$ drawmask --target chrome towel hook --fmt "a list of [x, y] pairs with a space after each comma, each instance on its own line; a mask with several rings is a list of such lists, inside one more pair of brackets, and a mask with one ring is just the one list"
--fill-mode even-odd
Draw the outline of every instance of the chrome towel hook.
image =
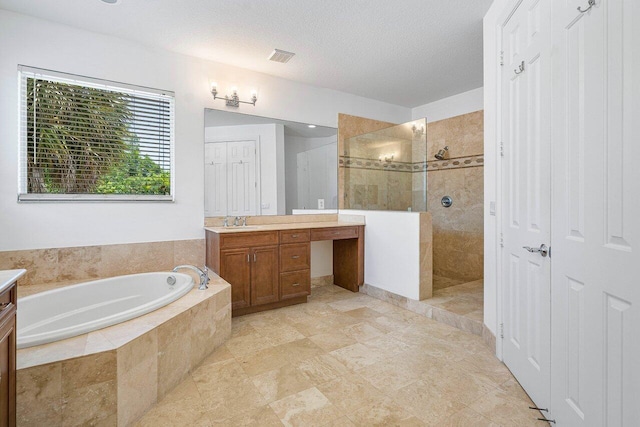
[[522, 61], [518, 68], [518, 70], [514, 70], [515, 74], [517, 75], [523, 73], [525, 69], [525, 61]]
[[585, 13], [592, 9], [595, 5], [596, 4], [596, 0], [588, 0], [588, 8], [587, 8], [583, 10], [580, 6], [576, 9], [581, 13]]

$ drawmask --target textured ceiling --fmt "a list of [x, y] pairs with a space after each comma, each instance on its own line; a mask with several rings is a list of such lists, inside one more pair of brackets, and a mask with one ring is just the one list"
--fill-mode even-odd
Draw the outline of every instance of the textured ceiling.
[[[482, 86], [482, 18], [493, 0], [169, 0], [121, 0], [115, 5], [108, 5], [99, 0], [0, 0], [1, 8], [143, 43], [148, 45], [257, 71], [321, 87], [329, 88], [408, 107], [416, 106]], [[274, 48], [295, 52], [296, 56], [287, 64], [274, 63], [266, 59]]]

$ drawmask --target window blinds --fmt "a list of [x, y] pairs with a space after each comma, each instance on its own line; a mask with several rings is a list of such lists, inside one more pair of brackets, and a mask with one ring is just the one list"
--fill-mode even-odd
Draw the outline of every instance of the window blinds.
[[20, 67], [20, 104], [21, 120], [19, 200], [63, 200], [67, 199], [110, 200], [166, 200], [172, 198], [172, 161], [174, 134], [174, 93], [27, 67]]

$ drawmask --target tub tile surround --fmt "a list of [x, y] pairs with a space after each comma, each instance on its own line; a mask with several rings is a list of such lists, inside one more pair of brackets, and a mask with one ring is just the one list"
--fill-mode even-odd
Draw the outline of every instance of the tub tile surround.
[[217, 348], [224, 344], [231, 334], [231, 286], [213, 274], [208, 290], [202, 291], [195, 288], [182, 298], [160, 309], [126, 322], [76, 337], [39, 346], [18, 350], [18, 425], [130, 425], [179, 384]]
[[19, 290], [21, 296], [42, 291], [42, 286], [47, 287], [53, 284], [63, 286], [80, 282], [129, 274], [159, 271], [169, 271], [178, 264], [204, 265], [205, 245], [204, 239], [187, 240], [108, 245], [9, 251], [0, 251], [0, 269], [26, 269], [27, 273], [21, 278]]
[[[232, 337], [135, 424], [140, 427], [164, 425], [181, 426], [238, 426], [242, 425], [283, 426], [310, 425], [343, 426], [401, 425], [430, 426], [476, 425], [489, 426], [506, 425], [537, 426], [539, 413], [527, 408], [532, 403], [504, 365], [484, 346], [482, 339], [367, 295], [354, 293], [331, 285], [315, 288], [307, 304], [244, 316], [232, 319]], [[274, 341], [269, 338], [278, 328], [290, 331], [286, 339]]]

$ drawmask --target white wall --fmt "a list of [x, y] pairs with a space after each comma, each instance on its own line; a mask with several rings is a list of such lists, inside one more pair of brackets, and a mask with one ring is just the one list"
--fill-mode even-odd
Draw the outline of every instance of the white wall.
[[[204, 108], [226, 109], [222, 101], [214, 101], [209, 92], [210, 82], [216, 80], [221, 91], [237, 84], [241, 96], [247, 96], [250, 88], [258, 88], [259, 100], [255, 107], [243, 105], [239, 112], [333, 127], [337, 127], [338, 112], [392, 122], [401, 123], [411, 119], [410, 109], [331, 90], [311, 86], [250, 71], [148, 47], [129, 41], [0, 10], [0, 116], [2, 121], [0, 131], [0, 250], [10, 250], [203, 238], [204, 180], [203, 158]], [[175, 203], [17, 203], [18, 115], [18, 64], [31, 66], [173, 91], [176, 95]]]
[[[498, 19], [508, 2], [513, 0], [495, 0], [484, 18], [484, 54], [484, 138], [484, 253], [484, 324], [496, 335], [498, 328], [498, 309], [499, 305], [497, 264], [498, 260], [498, 225], [497, 218], [490, 208], [491, 204], [497, 200], [499, 171], [498, 166], [498, 113], [497, 109], [498, 81], [497, 65], [499, 60], [499, 45]], [[498, 353], [500, 353], [500, 340], [498, 340]]]
[[427, 122], [433, 122], [477, 111], [484, 109], [483, 100], [483, 88], [481, 87], [446, 98], [416, 107], [412, 109], [412, 121], [427, 117]]
[[419, 256], [420, 214], [416, 212], [383, 211], [341, 210], [339, 214], [354, 215], [361, 215], [365, 217], [365, 282], [370, 285], [415, 300], [420, 300], [420, 279]]
[[[286, 210], [287, 214], [291, 214], [293, 209], [301, 208], [298, 205], [298, 192], [297, 157], [298, 153], [304, 152], [330, 144], [337, 144], [337, 137], [335, 136], [316, 138], [308, 138], [285, 135], [285, 169], [286, 191]], [[327, 207], [330, 207], [332, 201], [326, 200], [325, 202]], [[337, 199], [337, 185], [334, 192]], [[338, 172], [335, 170], [336, 178]], [[336, 157], [337, 155], [337, 146], [336, 148]], [[317, 206], [312, 207], [317, 209]]]
[[284, 126], [280, 124], [265, 124], [263, 125], [219, 126], [205, 127], [205, 142], [250, 140], [257, 139], [257, 152], [256, 163], [260, 163], [256, 168], [257, 176], [259, 173], [259, 202], [257, 206], [258, 215], [285, 215], [285, 183], [284, 170], [285, 166], [284, 141]]

